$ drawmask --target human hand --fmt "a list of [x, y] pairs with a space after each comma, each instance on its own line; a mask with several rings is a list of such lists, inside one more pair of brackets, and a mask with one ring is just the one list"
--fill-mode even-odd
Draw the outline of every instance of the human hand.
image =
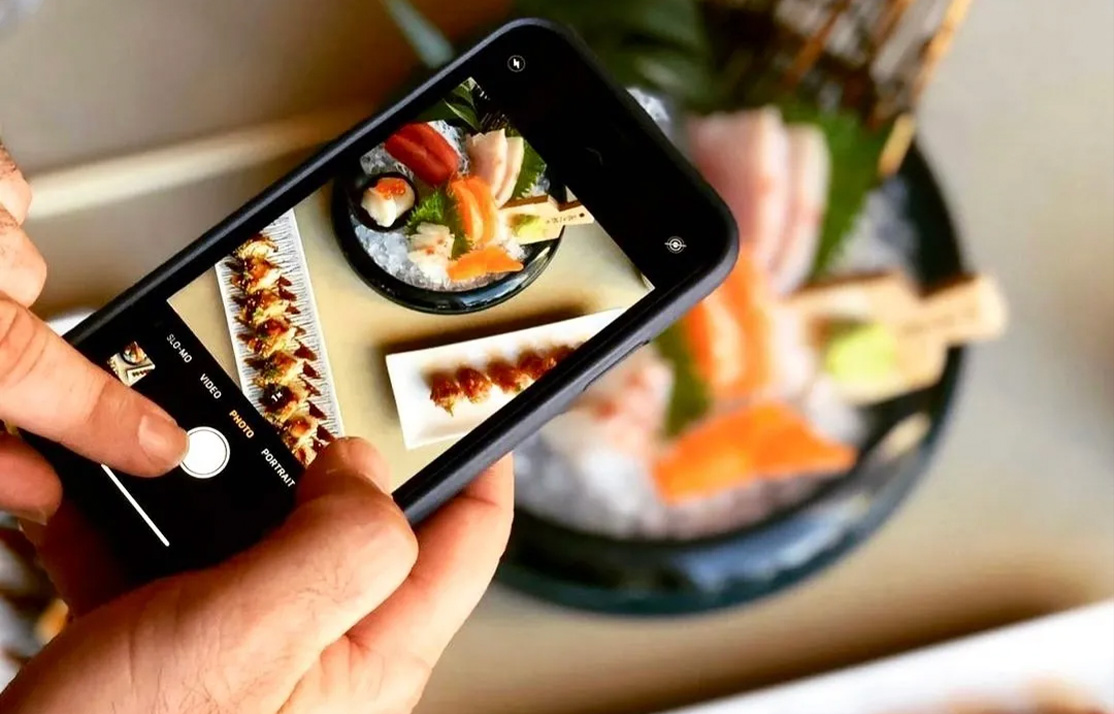
[[408, 712], [414, 707], [438, 658], [484, 592], [508, 538], [513, 502], [513, 476], [509, 458], [498, 464], [423, 525], [416, 537], [388, 493], [389, 476], [379, 454], [364, 441], [344, 438], [327, 448], [306, 472], [298, 489], [298, 505], [286, 523], [261, 544], [215, 568], [162, 580], [132, 592], [78, 619], [26, 667], [0, 698], [0, 712], [57, 714], [81, 711], [123, 714], [230, 712], [261, 714]]
[[[45, 262], [22, 228], [31, 200], [31, 191], [11, 157], [0, 144], [0, 420], [58, 442], [83, 455], [135, 475], [152, 476], [166, 472], [177, 464], [187, 448], [187, 436], [167, 413], [92, 364], [60, 338], [28, 309], [42, 289], [46, 273]], [[0, 428], [0, 508], [31, 522], [44, 524], [59, 506], [62, 487], [49, 465], [28, 445]]]

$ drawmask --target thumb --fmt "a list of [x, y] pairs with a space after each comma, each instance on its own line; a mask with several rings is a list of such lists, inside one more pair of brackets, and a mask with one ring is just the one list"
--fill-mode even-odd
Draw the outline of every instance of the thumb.
[[0, 693], [0, 710], [6, 712], [77, 711], [74, 702], [83, 702], [79, 710], [195, 711], [202, 694], [222, 711], [240, 711], [236, 703], [250, 694], [256, 711], [277, 711], [306, 671], [319, 659], [322, 652], [392, 594], [406, 578], [417, 557], [416, 539], [400, 510], [386, 492], [387, 472], [377, 452], [363, 440], [340, 440], [324, 451], [305, 474], [298, 493], [299, 503], [287, 522], [259, 545], [217, 567], [156, 582], [80, 618], [26, 667], [14, 684]]
[[206, 573], [211, 596], [205, 598], [220, 623], [222, 640], [241, 643], [236, 648], [241, 655], [274, 657], [278, 648], [295, 657], [316, 656], [382, 603], [405, 581], [417, 558], [417, 541], [407, 521], [388, 493], [389, 475], [380, 454], [368, 443], [358, 439], [342, 439], [323, 451], [304, 475], [299, 487], [298, 504], [286, 523], [261, 544]]

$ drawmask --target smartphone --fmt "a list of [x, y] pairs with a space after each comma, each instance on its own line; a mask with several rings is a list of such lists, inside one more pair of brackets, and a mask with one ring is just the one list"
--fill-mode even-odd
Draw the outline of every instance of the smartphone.
[[737, 253], [735, 226], [725, 207], [628, 94], [608, 79], [576, 38], [545, 22], [525, 20], [502, 27], [389, 109], [350, 130], [66, 335], [86, 357], [165, 408], [190, 435], [190, 448], [180, 468], [159, 479], [139, 479], [36, 439], [63, 480], [67, 495], [106, 536], [134, 577], [148, 578], [214, 563], [260, 539], [290, 512], [299, 476], [320, 450], [342, 435], [364, 436], [381, 450], [395, 478], [394, 498], [415, 524], [459, 492], [467, 482], [558, 413], [607, 369], [665, 328], [727, 276]]

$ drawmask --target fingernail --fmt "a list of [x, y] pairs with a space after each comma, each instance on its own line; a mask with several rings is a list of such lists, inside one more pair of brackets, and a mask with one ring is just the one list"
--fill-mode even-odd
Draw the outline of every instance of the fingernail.
[[41, 547], [45, 537], [46, 525], [46, 519], [41, 521], [36, 519], [43, 514], [36, 514], [32, 516], [25, 514], [12, 514], [17, 516], [19, 528], [26, 538], [33, 546], [37, 548]]
[[381, 455], [370, 443], [358, 438], [347, 437], [337, 441], [330, 447], [332, 451], [330, 464], [325, 471], [326, 477], [341, 473], [357, 473], [374, 484], [385, 493], [391, 493], [391, 476]]
[[188, 448], [188, 439], [186, 434], [170, 416], [161, 410], [153, 408], [140, 419], [138, 430], [138, 438], [140, 447], [150, 460], [159, 465], [166, 465], [168, 470], [181, 462]]

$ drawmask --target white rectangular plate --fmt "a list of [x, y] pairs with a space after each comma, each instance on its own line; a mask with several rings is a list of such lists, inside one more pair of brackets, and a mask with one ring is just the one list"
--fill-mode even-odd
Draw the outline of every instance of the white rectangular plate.
[[502, 358], [513, 364], [525, 350], [578, 345], [593, 337], [622, 313], [623, 309], [614, 309], [580, 317], [478, 339], [419, 350], [388, 355], [386, 362], [406, 447], [410, 449], [462, 436], [480, 424], [514, 398], [494, 388], [489, 398], [479, 405], [462, 400], [451, 415], [431, 401], [428, 379], [431, 374], [440, 371], [452, 371], [465, 366], [481, 369], [489, 362]]
[[976, 702], [992, 711], [1026, 710], [1034, 696], [1034, 688], [1056, 684], [1066, 686], [1108, 712], [1114, 710], [1114, 602], [1109, 602], [991, 632], [864, 666], [736, 698], [677, 711], [673, 714], [946, 714], [972, 711], [957, 705]]
[[[276, 244], [276, 252], [270, 259], [290, 283], [287, 288], [296, 298], [294, 304], [300, 313], [288, 316], [290, 323], [304, 330], [299, 340], [316, 354], [318, 358], [309, 362], [321, 377], [311, 382], [322, 393], [309, 400], [327, 416], [323, 423], [333, 436], [340, 437], [344, 432], [307, 266], [294, 212], [288, 211], [261, 232]], [[253, 382], [255, 374], [249, 363], [253, 355], [239, 335], [252, 332], [237, 319], [238, 307], [234, 298], [240, 294], [232, 282], [234, 272], [225, 258], [216, 267], [219, 287], [223, 302], [242, 392], [262, 411], [262, 389]]]

